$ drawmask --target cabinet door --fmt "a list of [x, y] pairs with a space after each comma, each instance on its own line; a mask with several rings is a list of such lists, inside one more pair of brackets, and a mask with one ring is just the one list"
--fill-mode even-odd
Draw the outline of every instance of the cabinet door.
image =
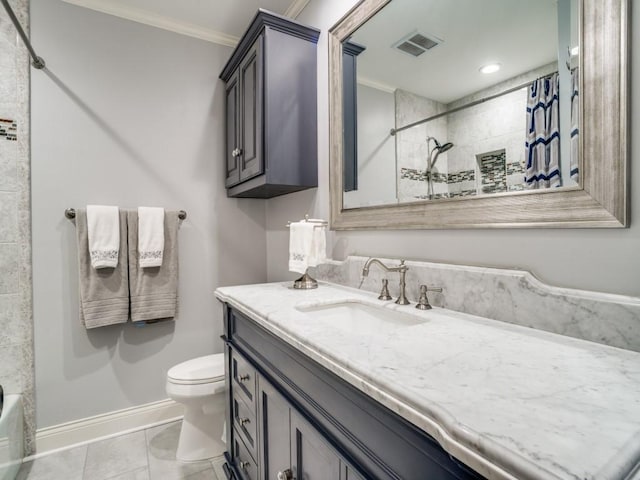
[[239, 142], [240, 138], [239, 131], [239, 113], [238, 109], [239, 101], [239, 74], [236, 72], [229, 81], [226, 86], [226, 135], [225, 154], [226, 160], [225, 165], [226, 171], [225, 184], [228, 188], [240, 182], [240, 169]]
[[326, 480], [330, 479], [337, 480], [341, 479], [341, 462], [340, 458], [327, 442], [317, 433], [315, 429], [296, 412], [291, 413], [292, 426], [291, 431], [293, 464], [292, 468], [293, 476], [296, 480]]
[[258, 398], [259, 420], [261, 425], [262, 471], [264, 480], [277, 480], [279, 472], [283, 472], [291, 468], [290, 420], [291, 410], [287, 402], [263, 377], [259, 377], [259, 394]]
[[242, 440], [238, 437], [234, 435], [232, 443], [232, 457], [238, 473], [240, 474], [241, 480], [259, 480], [258, 470], [259, 471], [258, 466], [248, 451]]
[[240, 125], [240, 181], [246, 180], [264, 172], [264, 162], [262, 146], [263, 117], [262, 113], [263, 103], [263, 62], [262, 45], [264, 37], [260, 36], [239, 66], [240, 88], [240, 106], [241, 110]]

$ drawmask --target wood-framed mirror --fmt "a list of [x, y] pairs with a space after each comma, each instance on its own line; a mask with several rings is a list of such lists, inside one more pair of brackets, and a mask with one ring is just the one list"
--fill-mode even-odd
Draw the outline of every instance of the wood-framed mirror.
[[[577, 19], [579, 44], [575, 52], [578, 58], [580, 74], [577, 80], [581, 100], [577, 106], [580, 130], [576, 148], [580, 174], [576, 184], [567, 183], [561, 188], [525, 189], [488, 195], [462, 196], [420, 201], [403, 201], [398, 195], [395, 202], [380, 205], [345, 207], [345, 191], [355, 187], [353, 151], [357, 149], [346, 133], [353, 128], [355, 114], [347, 110], [358, 101], [345, 85], [345, 78], [358, 76], [345, 58], [349, 52], [360, 52], [367, 47], [353, 41], [358, 30], [372, 19], [376, 20], [388, 4], [406, 0], [362, 0], [329, 31], [330, 149], [330, 170], [331, 228], [336, 230], [379, 229], [523, 228], [540, 227], [573, 228], [601, 227], [612, 228], [628, 226], [628, 66], [628, 0], [578, 0]], [[392, 154], [388, 161], [395, 163], [397, 159]]]

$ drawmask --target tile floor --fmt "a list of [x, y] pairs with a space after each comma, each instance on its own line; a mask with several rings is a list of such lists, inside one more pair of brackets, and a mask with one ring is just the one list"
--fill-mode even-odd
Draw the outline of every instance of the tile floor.
[[207, 461], [186, 464], [177, 462], [175, 456], [181, 423], [178, 421], [115, 437], [49, 455], [23, 464], [17, 476], [17, 480], [227, 480], [221, 468], [224, 461], [222, 457]]

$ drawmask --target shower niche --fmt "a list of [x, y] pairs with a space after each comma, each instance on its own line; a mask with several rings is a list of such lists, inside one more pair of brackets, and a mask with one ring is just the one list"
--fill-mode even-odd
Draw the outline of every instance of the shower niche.
[[524, 189], [523, 179], [524, 177], [524, 169], [521, 161], [509, 162], [507, 160], [506, 148], [493, 151], [487, 152], [476, 155], [476, 165], [475, 176], [477, 180], [476, 194], [490, 194], [522, 190]]

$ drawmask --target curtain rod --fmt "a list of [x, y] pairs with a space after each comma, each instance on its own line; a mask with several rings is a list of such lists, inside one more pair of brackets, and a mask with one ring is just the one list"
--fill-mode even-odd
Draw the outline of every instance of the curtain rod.
[[8, 0], [0, 0], [17, 31], [20, 36], [25, 44], [33, 59], [32, 66], [37, 69], [43, 69], [45, 66], [45, 62], [42, 58], [37, 55], [24, 31], [11, 7], [8, 2]]
[[452, 109], [426, 118], [398, 128], [392, 128], [389, 135], [393, 136], [399, 132], [427, 122], [464, 109], [475, 106], [488, 101], [524, 88], [530, 85], [535, 81], [549, 77], [558, 72], [556, 71], [541, 76], [520, 85], [508, 89], [499, 93], [482, 98]]

